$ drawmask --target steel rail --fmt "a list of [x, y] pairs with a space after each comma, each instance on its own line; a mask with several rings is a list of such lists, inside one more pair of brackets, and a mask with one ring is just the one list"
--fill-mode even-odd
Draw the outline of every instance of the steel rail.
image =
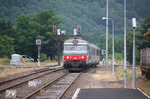
[[25, 97], [22, 99], [28, 99], [36, 94], [41, 91], [41, 90], [54, 83], [68, 74], [68, 73], [69, 72], [65, 73], [61, 76], [52, 81], [48, 83], [36, 90]]
[[44, 68], [40, 69], [31, 71], [31, 73], [27, 73], [27, 74], [16, 77], [5, 80], [1, 80], [3, 79], [7, 79], [5, 78], [0, 79], [1, 81], [0, 80], [0, 85], [1, 85], [8, 82], [19, 79], [29, 76], [39, 73], [44, 72], [50, 70], [47, 68]]
[[[37, 76], [38, 75], [35, 76], [20, 82], [16, 83], [13, 85], [7, 86], [0, 89], [0, 93], [1, 92], [14, 87], [22, 84], [27, 82], [28, 81], [41, 77], [49, 74], [55, 72], [59, 70], [62, 70], [62, 67], [61, 69], [51, 70], [53, 71], [48, 71], [44, 73]], [[41, 73], [41, 72], [40, 71], [40, 73]]]
[[57, 99], [61, 99], [63, 96], [71, 86], [76, 80], [79, 76], [81, 73], [78, 74], [78, 75], [69, 85], [62, 93]]

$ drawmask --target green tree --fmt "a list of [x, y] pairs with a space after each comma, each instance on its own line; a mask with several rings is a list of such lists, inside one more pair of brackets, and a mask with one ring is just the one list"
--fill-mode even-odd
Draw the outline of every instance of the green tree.
[[[143, 20], [145, 21], [141, 22], [141, 26], [140, 27], [136, 29], [135, 36], [135, 41], [136, 39], [135, 45], [136, 43], [136, 49], [135, 54], [136, 52], [136, 59], [138, 65], [140, 62], [140, 53], [141, 49], [145, 48], [150, 47], [150, 43], [148, 42], [150, 42], [150, 38], [146, 36], [144, 36], [144, 33], [146, 33], [148, 28], [150, 28], [150, 16], [148, 16]], [[129, 31], [127, 34], [127, 59], [132, 65], [132, 52], [133, 48], [132, 50], [133, 44], [133, 32], [134, 31], [130, 30]]]
[[47, 56], [50, 56], [52, 57], [57, 54], [56, 50], [58, 46], [57, 47], [57, 43], [55, 39], [55, 36], [53, 36], [52, 31], [53, 24], [54, 25], [59, 26], [60, 21], [58, 19], [55, 15], [54, 11], [52, 10], [46, 10], [48, 11], [43, 11], [32, 16], [30, 15], [22, 15], [18, 17], [17, 22], [17, 35], [18, 37], [16, 39], [16, 51], [21, 54], [25, 54], [30, 55], [36, 59], [37, 57], [37, 48], [35, 44], [35, 40], [37, 39], [41, 39], [42, 43], [42, 46], [41, 51], [43, 54], [47, 54]]
[[0, 53], [0, 57], [10, 57], [13, 52], [14, 52], [14, 48], [13, 41], [14, 41], [13, 36], [15, 30], [14, 29], [10, 23], [9, 21], [4, 20], [0, 20], [0, 50], [1, 48]]
[[34, 30], [32, 28], [31, 18], [30, 17], [32, 16], [26, 15], [20, 15], [17, 20], [17, 31], [15, 41], [15, 51], [20, 54], [31, 55], [32, 57], [32, 53], [34, 50], [35, 46], [34, 45], [36, 44], [34, 44], [36, 36], [36, 32], [34, 32]]

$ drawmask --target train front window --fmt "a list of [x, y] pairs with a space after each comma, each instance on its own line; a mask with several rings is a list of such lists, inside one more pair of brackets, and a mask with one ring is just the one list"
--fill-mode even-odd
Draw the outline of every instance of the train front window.
[[74, 51], [75, 50], [75, 46], [74, 46], [68, 45], [70, 46], [65, 46], [65, 50], [70, 51]]
[[77, 45], [76, 48], [77, 51], [85, 51], [85, 46], [83, 45]]
[[72, 45], [66, 45], [64, 46], [66, 51], [85, 51], [86, 50], [86, 46], [84, 45], [74, 45], [76, 46]]

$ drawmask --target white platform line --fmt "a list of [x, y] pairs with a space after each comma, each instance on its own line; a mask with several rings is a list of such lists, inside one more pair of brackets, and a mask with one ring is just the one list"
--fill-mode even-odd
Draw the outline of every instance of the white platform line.
[[79, 91], [80, 93], [80, 88], [77, 88], [77, 89], [72, 98], [72, 99], [76, 99], [78, 96]]
[[139, 88], [136, 88], [146, 96], [149, 98], [150, 98], [150, 96], [149, 96], [145, 93]]

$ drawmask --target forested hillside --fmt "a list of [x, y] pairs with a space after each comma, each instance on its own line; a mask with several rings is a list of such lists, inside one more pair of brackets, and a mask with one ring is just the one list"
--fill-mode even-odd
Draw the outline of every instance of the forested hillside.
[[[65, 29], [67, 33], [71, 35], [73, 33], [73, 29], [76, 28], [77, 25], [81, 25], [83, 38], [93, 43], [99, 45], [100, 49], [105, 49], [105, 20], [102, 20], [102, 17], [104, 17], [106, 12], [105, 13], [106, 7], [106, 0], [0, 0], [0, 19], [5, 19], [1, 21], [1, 25], [6, 24], [8, 32], [6, 33], [8, 34], [10, 38], [5, 37], [5, 41], [6, 39], [10, 45], [14, 42], [18, 44], [17, 46], [20, 46], [20, 47], [11, 46], [8, 52], [10, 53], [14, 51], [14, 52], [25, 53], [30, 54], [34, 56], [35, 51], [31, 54], [31, 52], [33, 44], [26, 44], [25, 46], [21, 46], [23, 43], [27, 43], [28, 42], [23, 35], [17, 40], [13, 39], [14, 37], [13, 36], [17, 35], [17, 36], [26, 33], [26, 37], [30, 40], [34, 42], [35, 38], [40, 38], [48, 40], [48, 38], [44, 37], [43, 36], [47, 36], [46, 33], [51, 33], [52, 31], [51, 30], [52, 26], [56, 21], [58, 28]], [[115, 23], [115, 38], [116, 36], [115, 45], [116, 46], [115, 51], [119, 53], [122, 53], [123, 49], [123, 40], [122, 36], [123, 32], [123, 14], [124, 16], [123, 8], [123, 4], [124, 0], [108, 0], [109, 2], [109, 18], [110, 18], [114, 19]], [[150, 8], [149, 3], [150, 5], [150, 0], [127, 0], [127, 30], [132, 27], [131, 26], [131, 20], [133, 17], [137, 17], [138, 27], [140, 27], [140, 23], [145, 19], [145, 17], [149, 15]], [[45, 27], [41, 26], [41, 22], [37, 21], [43, 19], [38, 19], [40, 15], [41, 11], [45, 10], [49, 10], [49, 9], [54, 11], [54, 15], [56, 19], [56, 20], [52, 22], [44, 23]], [[109, 53], [111, 53], [111, 20], [109, 23]], [[54, 56], [54, 53], [46, 52], [43, 53], [49, 53], [50, 56]], [[25, 50], [21, 50], [26, 46], [29, 50], [25, 51]], [[40, 31], [43, 33], [42, 37], [39, 37]], [[28, 35], [33, 36], [33, 38], [29, 38]], [[22, 25], [23, 27], [25, 23], [25, 28], [21, 27]], [[47, 15], [49, 16], [50, 14], [51, 13], [47, 13]], [[45, 47], [46, 51], [49, 49]], [[53, 47], [53, 50], [57, 49]], [[13, 35], [11, 33], [15, 34], [12, 36]], [[48, 42], [44, 42], [47, 43], [48, 45]], [[4, 47], [1, 48], [5, 49]], [[21, 23], [24, 22], [24, 24]], [[20, 15], [23, 14], [25, 15]], [[37, 19], [35, 18], [38, 17]], [[47, 25], [49, 24], [50, 26]]]
[[[96, 35], [99, 35], [105, 32], [105, 21], [101, 19], [105, 14], [105, 7], [106, 3], [105, 0], [0, 0], [0, 5], [1, 9], [0, 13], [0, 17], [3, 18], [7, 19], [16, 24], [16, 18], [21, 14], [33, 14], [38, 13], [38, 12], [43, 10], [52, 9], [54, 10], [61, 21], [61, 28], [66, 29], [68, 33], [71, 33], [72, 31], [78, 24], [82, 26], [82, 32], [84, 33], [84, 37], [92, 37], [88, 40], [92, 40], [94, 42], [98, 41], [98, 36]], [[149, 14], [149, 12], [150, 6], [149, 8], [150, 1], [148, 0], [138, 0], [128, 0], [127, 3], [127, 12], [128, 24], [130, 27], [130, 19], [133, 17], [137, 17], [138, 21], [141, 21], [145, 16]], [[119, 33], [123, 33], [123, 1], [125, 0], [109, 0], [109, 17], [115, 20], [115, 30], [117, 34]]]

